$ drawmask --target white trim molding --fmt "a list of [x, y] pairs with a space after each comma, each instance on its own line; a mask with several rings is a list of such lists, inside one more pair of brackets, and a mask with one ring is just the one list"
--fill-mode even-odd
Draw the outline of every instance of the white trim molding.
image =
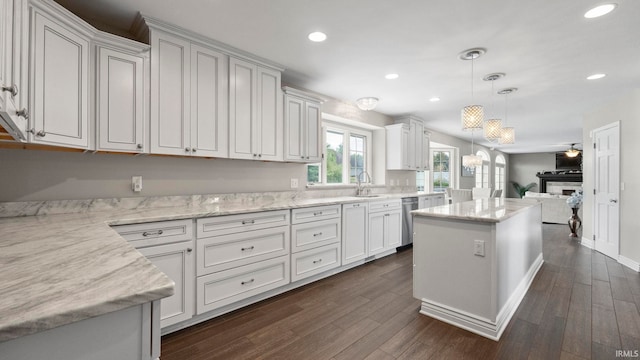
[[637, 272], [640, 272], [640, 263], [634, 260], [628, 258], [624, 256], [620, 255], [618, 258], [618, 262], [623, 265]]
[[581, 240], [581, 244], [586, 247], [590, 249], [595, 249], [595, 242], [591, 239], [585, 238], [587, 237], [582, 237]]

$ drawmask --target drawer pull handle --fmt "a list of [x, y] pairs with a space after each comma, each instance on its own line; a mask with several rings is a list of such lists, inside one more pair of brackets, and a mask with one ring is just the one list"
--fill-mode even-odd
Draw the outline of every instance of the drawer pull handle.
[[314, 237], [320, 236], [324, 233], [320, 232], [318, 233], [313, 234]]
[[241, 248], [241, 251], [247, 251], [252, 250], [256, 247], [253, 246], [249, 246], [251, 247], [248, 247], [244, 248], [246, 247]]
[[163, 234], [163, 230], [157, 230], [159, 231], [152, 232], [148, 232], [144, 231], [142, 235], [145, 237], [156, 235], [161, 235]]
[[358, 207], [361, 205], [359, 204], [354, 204], [353, 207]]
[[252, 279], [246, 281], [242, 281], [241, 284], [242, 285], [250, 284], [254, 282], [254, 281], [253, 277]]
[[320, 263], [322, 260], [322, 258], [321, 258], [317, 260], [314, 260], [313, 263], [315, 264]]
[[320, 212], [314, 212], [313, 215], [315, 216], [322, 215], [323, 214], [321, 210]]
[[10, 93], [12, 97], [14, 97], [19, 93], [18, 88], [14, 83], [13, 85], [8, 87], [6, 86], [2, 86], [2, 91], [8, 92]]
[[387, 217], [391, 215], [390, 214], [386, 214], [383, 216]]
[[243, 225], [250, 224], [254, 224], [255, 222], [255, 220], [243, 220], [242, 223]]
[[187, 252], [190, 253], [194, 250], [191, 248], [187, 248]]

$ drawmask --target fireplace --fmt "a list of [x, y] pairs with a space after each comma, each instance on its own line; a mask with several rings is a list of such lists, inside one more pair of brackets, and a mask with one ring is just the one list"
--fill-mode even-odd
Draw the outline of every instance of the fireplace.
[[556, 194], [565, 194], [565, 190], [570, 195], [573, 191], [581, 189], [583, 179], [582, 172], [573, 172], [551, 171], [547, 171], [536, 174], [536, 176], [540, 179], [539, 186], [539, 192], [546, 192]]

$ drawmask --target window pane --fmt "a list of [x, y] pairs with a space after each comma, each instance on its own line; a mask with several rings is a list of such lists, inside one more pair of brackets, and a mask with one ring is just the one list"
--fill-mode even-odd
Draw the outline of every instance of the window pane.
[[309, 184], [313, 184], [320, 183], [321, 176], [320, 171], [321, 173], [321, 164], [308, 164], [307, 167], [307, 183]]
[[342, 133], [331, 131], [327, 131], [326, 136], [326, 179], [327, 183], [342, 183], [343, 167], [343, 149], [344, 137]]
[[449, 168], [450, 156], [450, 151], [433, 151], [433, 162], [434, 164], [433, 169], [433, 192], [444, 192], [446, 188], [448, 188], [450, 184], [450, 172]]
[[[350, 150], [349, 148], [350, 156], [350, 183], [356, 183], [358, 180], [358, 175], [365, 171], [365, 137], [358, 135], [350, 135]], [[360, 180], [365, 181], [370, 180], [364, 177]]]

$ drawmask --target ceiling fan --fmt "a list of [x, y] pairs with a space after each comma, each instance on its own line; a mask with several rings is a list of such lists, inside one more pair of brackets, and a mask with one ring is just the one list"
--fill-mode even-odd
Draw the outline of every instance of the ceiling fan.
[[575, 147], [576, 143], [572, 143], [570, 148], [568, 149], [564, 152], [567, 157], [574, 158], [578, 156], [581, 153], [580, 150], [576, 149]]

